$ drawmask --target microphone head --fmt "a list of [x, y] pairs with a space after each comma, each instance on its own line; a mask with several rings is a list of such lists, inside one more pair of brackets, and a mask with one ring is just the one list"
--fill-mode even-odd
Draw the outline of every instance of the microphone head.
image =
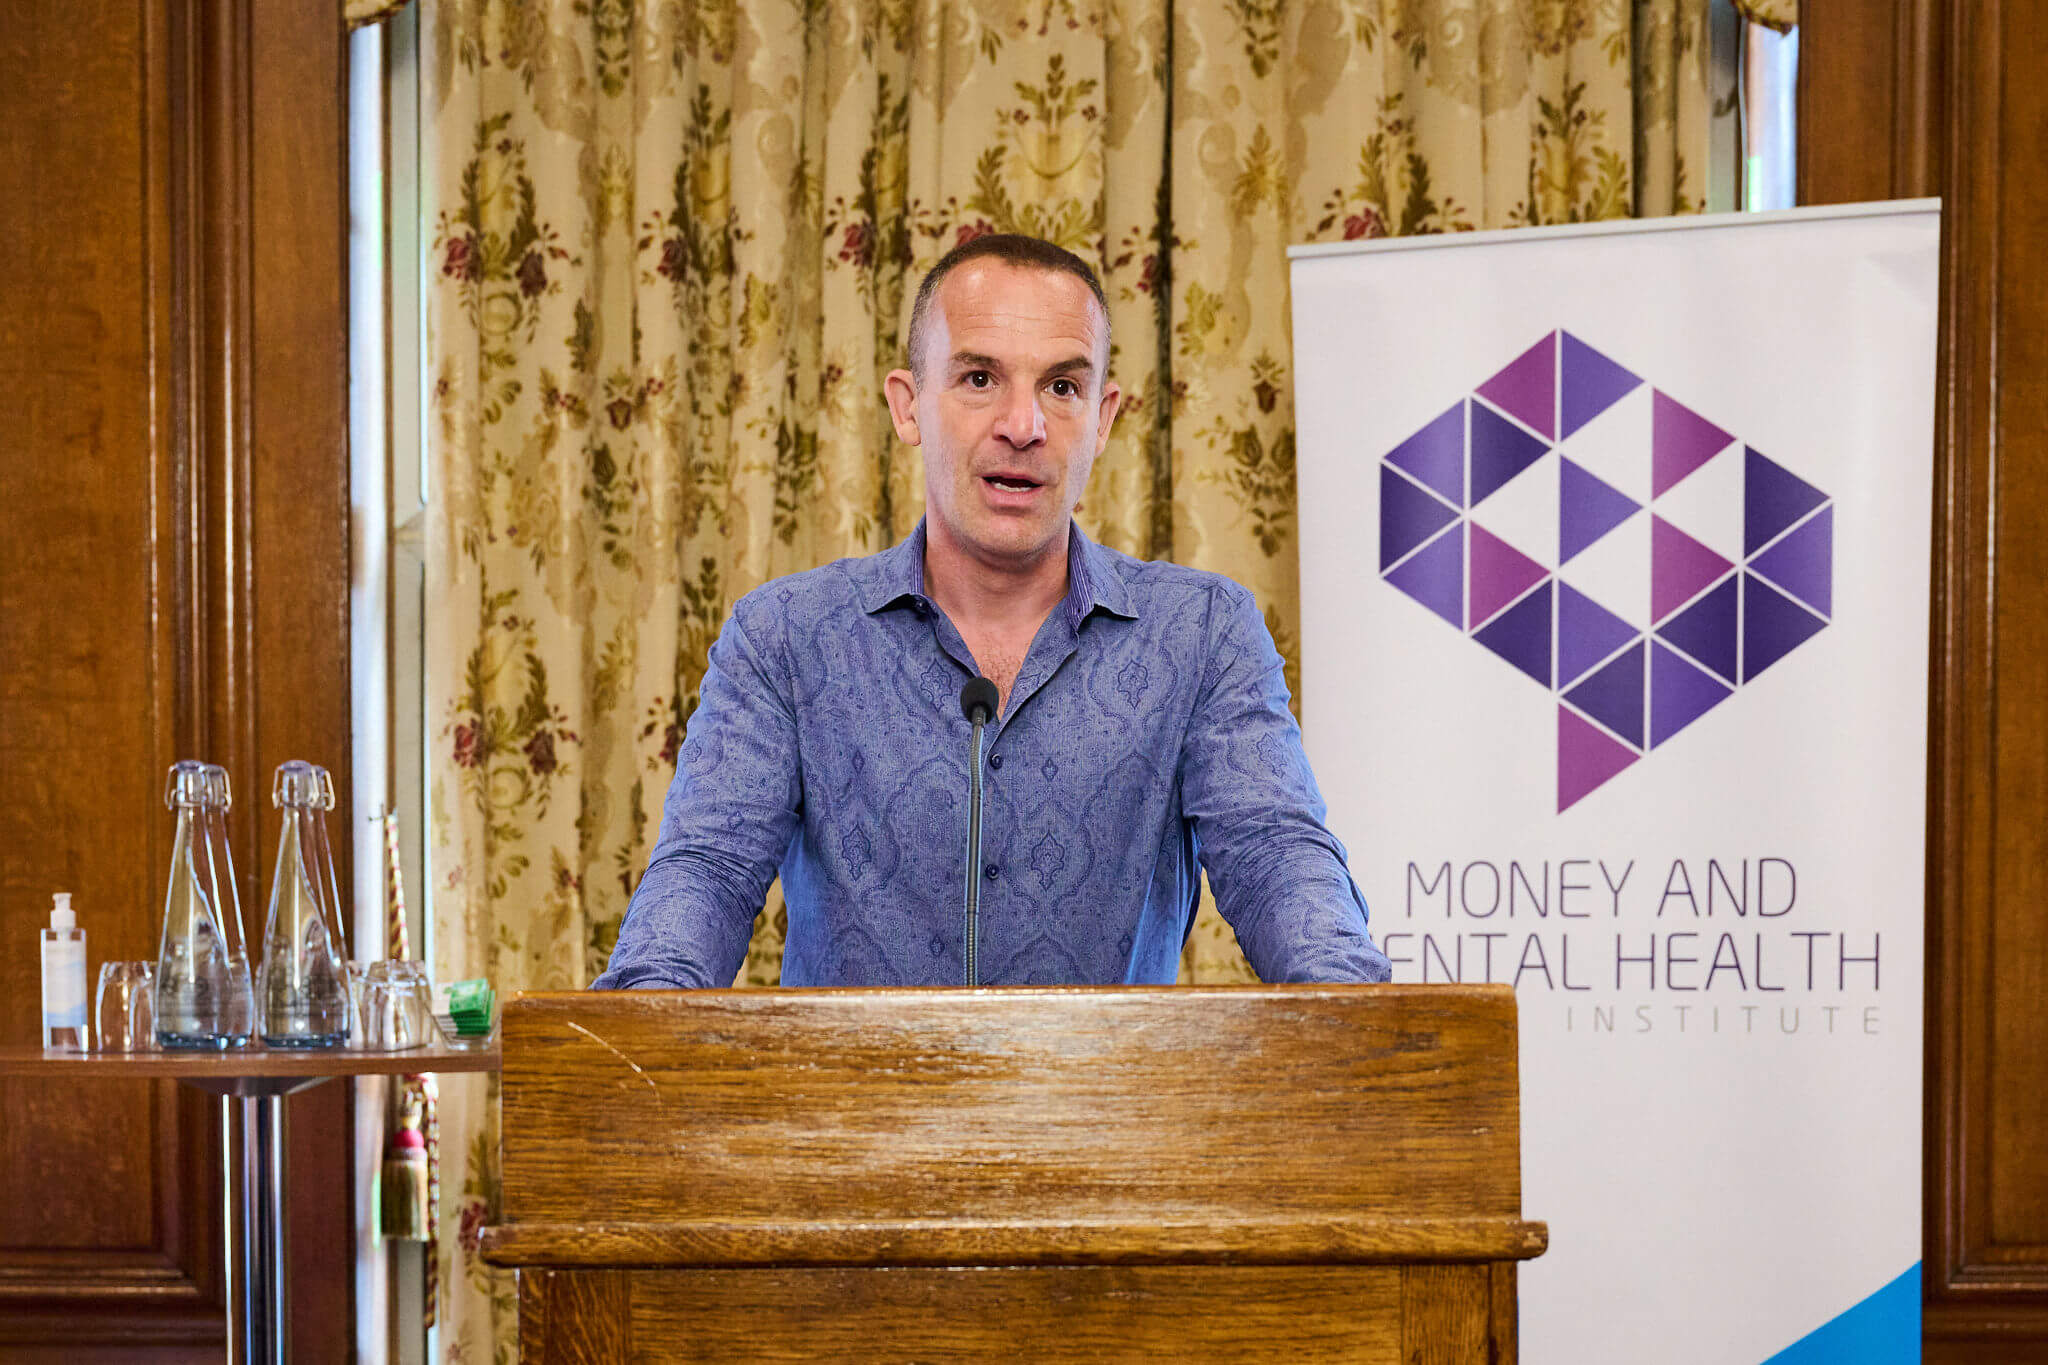
[[977, 718], [977, 711], [983, 712], [980, 718], [985, 721], [997, 713], [1000, 702], [1000, 694], [994, 682], [985, 676], [977, 676], [963, 686], [960, 699], [963, 714], [972, 724]]

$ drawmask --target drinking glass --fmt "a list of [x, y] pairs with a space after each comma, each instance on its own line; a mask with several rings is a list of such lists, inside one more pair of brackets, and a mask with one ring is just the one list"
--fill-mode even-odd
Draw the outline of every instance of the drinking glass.
[[369, 965], [352, 959], [342, 963], [345, 992], [349, 1003], [350, 1029], [348, 1039], [344, 1046], [351, 1050], [369, 1050], [381, 1046], [372, 1040]]
[[99, 975], [95, 1017], [96, 1033], [101, 1051], [120, 1052], [155, 1050], [157, 1046], [155, 1030], [154, 987], [155, 964], [144, 961], [110, 961], [103, 964]]
[[371, 1048], [396, 1051], [425, 1046], [431, 1007], [430, 988], [422, 962], [389, 959], [368, 963], [365, 1013]]

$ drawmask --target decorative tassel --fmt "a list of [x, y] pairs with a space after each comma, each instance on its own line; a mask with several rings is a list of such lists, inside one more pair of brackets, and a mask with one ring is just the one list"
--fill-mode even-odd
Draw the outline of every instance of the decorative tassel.
[[423, 1321], [426, 1327], [436, 1326], [438, 1309], [441, 1199], [440, 1194], [441, 1171], [439, 1158], [440, 1136], [438, 1117], [438, 1082], [433, 1074], [407, 1078], [409, 1084], [417, 1081], [422, 1099], [428, 1163], [429, 1230], [424, 1259]]
[[380, 1174], [380, 1228], [385, 1239], [428, 1240], [431, 1235], [429, 1190], [430, 1178], [426, 1140], [419, 1129], [419, 1106], [408, 1103], [401, 1126], [388, 1139]]
[[[400, 1126], [389, 1135], [383, 1169], [380, 1220], [385, 1236], [425, 1240], [423, 1311], [425, 1327], [436, 1325], [439, 1282], [439, 1154], [438, 1085], [432, 1073], [401, 1077]], [[386, 955], [394, 960], [412, 958], [399, 845], [398, 813], [387, 809], [374, 818], [382, 825], [385, 855]]]

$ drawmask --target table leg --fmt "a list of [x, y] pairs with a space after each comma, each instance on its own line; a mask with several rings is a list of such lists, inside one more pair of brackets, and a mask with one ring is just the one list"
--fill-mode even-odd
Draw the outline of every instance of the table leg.
[[222, 1176], [222, 1222], [224, 1245], [225, 1360], [231, 1365], [245, 1365], [250, 1357], [246, 1336], [249, 1311], [244, 1296], [248, 1282], [246, 1256], [251, 1240], [241, 1214], [246, 1204], [241, 1181], [239, 1110], [234, 1098], [223, 1093], [220, 1100]]
[[253, 1365], [285, 1365], [289, 1358], [285, 1213], [285, 1097], [280, 1094], [240, 1095], [239, 1167], [239, 1197], [235, 1223], [237, 1249], [230, 1262], [240, 1279], [231, 1296], [242, 1331], [243, 1352], [239, 1359]]

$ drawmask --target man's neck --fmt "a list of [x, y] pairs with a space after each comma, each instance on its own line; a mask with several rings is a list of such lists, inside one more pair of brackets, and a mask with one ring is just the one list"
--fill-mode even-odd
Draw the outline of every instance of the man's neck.
[[1072, 530], [1070, 521], [1059, 538], [1031, 560], [1013, 564], [988, 562], [953, 542], [928, 517], [924, 565], [925, 591], [966, 636], [1033, 634], [1068, 593], [1068, 556]]

